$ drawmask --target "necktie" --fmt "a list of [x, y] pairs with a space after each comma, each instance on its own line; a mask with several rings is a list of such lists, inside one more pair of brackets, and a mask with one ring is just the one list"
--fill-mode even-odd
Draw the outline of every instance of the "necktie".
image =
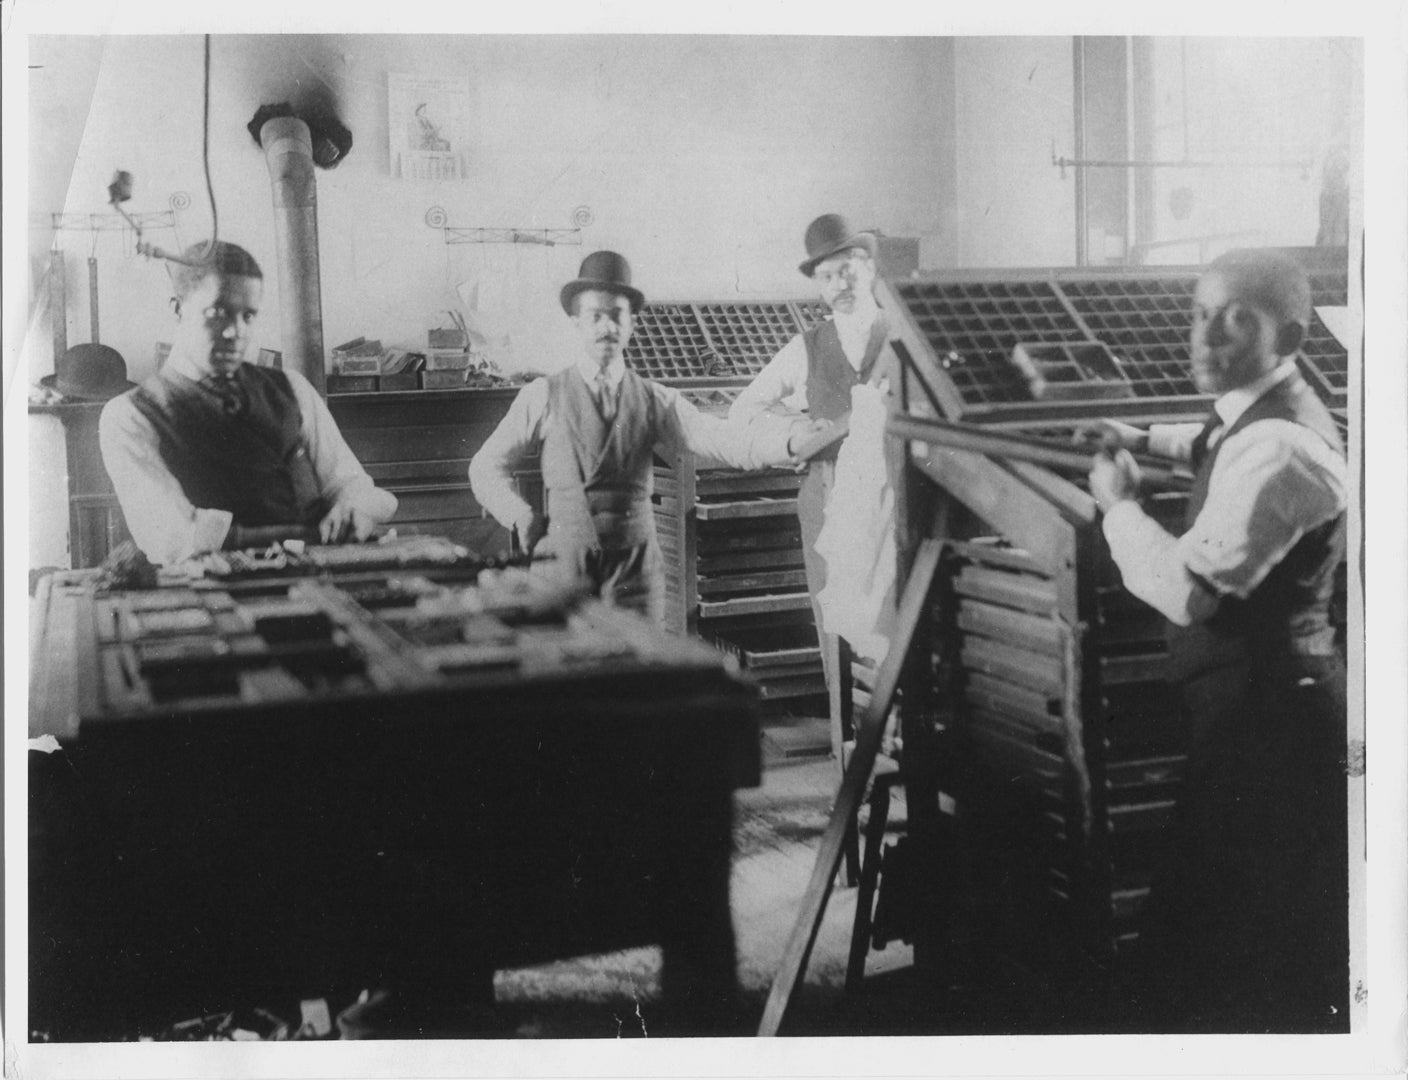
[[1190, 465], [1195, 472], [1203, 465], [1209, 452], [1222, 435], [1223, 423], [1220, 416], [1214, 411], [1194, 440], [1190, 453]]
[[233, 417], [241, 415], [246, 410], [247, 402], [244, 390], [235, 375], [230, 377], [212, 376], [204, 380], [204, 385], [213, 392], [219, 401], [223, 414]]
[[615, 402], [606, 371], [599, 371], [594, 380], [596, 395], [599, 410], [604, 420], [609, 424], [614, 420]]

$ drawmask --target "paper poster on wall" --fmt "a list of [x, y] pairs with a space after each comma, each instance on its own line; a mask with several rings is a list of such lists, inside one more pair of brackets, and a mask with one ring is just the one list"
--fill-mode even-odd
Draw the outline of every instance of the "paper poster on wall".
[[464, 177], [469, 97], [469, 78], [452, 76], [436, 77], [400, 74], [388, 74], [388, 83], [390, 155], [393, 175], [405, 179], [442, 180], [460, 179]]

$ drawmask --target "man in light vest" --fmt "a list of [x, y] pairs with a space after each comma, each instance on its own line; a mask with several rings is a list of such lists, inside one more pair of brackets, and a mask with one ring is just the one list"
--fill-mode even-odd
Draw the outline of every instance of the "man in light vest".
[[[502, 525], [515, 531], [524, 551], [553, 558], [553, 572], [585, 578], [601, 598], [663, 620], [665, 581], [652, 510], [653, 459], [657, 449], [668, 458], [684, 449], [738, 468], [753, 469], [789, 463], [792, 437], [806, 434], [804, 423], [737, 425], [701, 413], [676, 390], [642, 378], [627, 367], [623, 356], [645, 296], [632, 285], [628, 260], [612, 251], [597, 251], [582, 261], [578, 277], [562, 287], [560, 306], [573, 321], [584, 351], [575, 363], [522, 389], [502, 421], [471, 461], [468, 474], [475, 497]], [[513, 489], [512, 470], [539, 453], [545, 496], [545, 513], [539, 513]]]

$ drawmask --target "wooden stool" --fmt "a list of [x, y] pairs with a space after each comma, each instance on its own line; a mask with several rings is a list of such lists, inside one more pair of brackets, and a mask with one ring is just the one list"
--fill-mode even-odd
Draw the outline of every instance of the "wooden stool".
[[865, 832], [865, 845], [859, 880], [849, 957], [844, 987], [847, 993], [857, 990], [863, 978], [865, 961], [869, 951], [874, 902], [880, 866], [882, 846], [888, 818], [891, 795], [894, 788], [902, 785], [902, 777], [897, 763], [893, 759], [879, 758], [872, 778], [869, 801], [870, 813]]

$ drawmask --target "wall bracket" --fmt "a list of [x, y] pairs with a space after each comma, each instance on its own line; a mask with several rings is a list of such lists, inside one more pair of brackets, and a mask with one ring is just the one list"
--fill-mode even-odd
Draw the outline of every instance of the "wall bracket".
[[525, 244], [541, 246], [582, 246], [581, 228], [456, 227], [448, 225], [446, 213], [442, 207], [430, 207], [425, 216], [426, 225], [441, 231], [444, 242], [448, 245], [502, 243]]

